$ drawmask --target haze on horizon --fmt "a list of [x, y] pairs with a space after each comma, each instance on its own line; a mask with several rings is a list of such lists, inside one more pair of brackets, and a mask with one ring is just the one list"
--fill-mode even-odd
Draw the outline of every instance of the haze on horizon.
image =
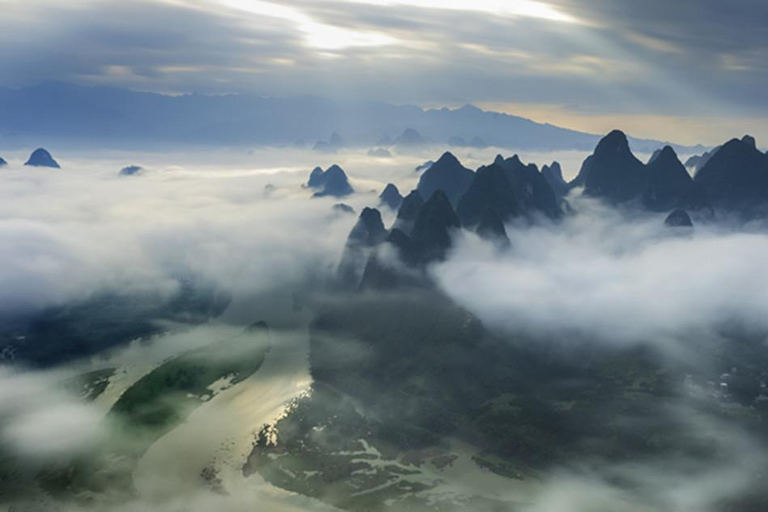
[[591, 133], [603, 133], [618, 127], [636, 136], [693, 144], [716, 145], [748, 131], [764, 141], [768, 136], [764, 120], [768, 111], [768, 39], [764, 21], [768, 15], [768, 4], [759, 0], [742, 0], [738, 6], [715, 0], [650, 1], [612, 0], [460, 0], [448, 1], [426, 0], [80, 0], [64, 3], [51, 0], [0, 0], [0, 64], [5, 71], [0, 79], [1, 87], [23, 87], [49, 81], [126, 87], [142, 91], [215, 94], [241, 92], [280, 97], [313, 95], [334, 98], [349, 98], [426, 106], [457, 106], [467, 103]]

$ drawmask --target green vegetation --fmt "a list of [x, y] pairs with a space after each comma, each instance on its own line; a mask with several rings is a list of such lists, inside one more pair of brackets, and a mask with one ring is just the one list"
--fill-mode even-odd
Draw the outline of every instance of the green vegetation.
[[251, 327], [245, 332], [232, 339], [189, 352], [168, 361], [138, 381], [119, 398], [106, 419], [117, 422], [129, 436], [139, 436], [144, 440], [142, 444], [149, 444], [185, 420], [194, 409], [212, 397], [217, 390], [211, 388], [214, 383], [221, 382], [224, 389], [237, 385], [257, 371], [262, 364], [269, 348], [268, 329], [265, 324], [261, 323]]
[[94, 354], [139, 338], [147, 338], [163, 331], [160, 320], [191, 324], [197, 324], [221, 315], [230, 302], [230, 297], [220, 292], [211, 284], [196, 282], [189, 279], [180, 279], [178, 292], [170, 297], [149, 293], [137, 295], [125, 295], [114, 293], [105, 293], [81, 302], [50, 308], [25, 318], [20, 317], [3, 323], [0, 333], [0, 361], [17, 362], [39, 366], [49, 366]]
[[[695, 413], [751, 432], [768, 442], [764, 426], [768, 418], [768, 398], [764, 385], [768, 375], [768, 348], [758, 339], [724, 337], [700, 352], [714, 355], [707, 364], [675, 362], [649, 348], [596, 345], [585, 341], [503, 338], [486, 330], [477, 319], [436, 292], [410, 290], [406, 293], [359, 295], [329, 303], [318, 315], [312, 327], [311, 362], [316, 391], [277, 425], [277, 433], [272, 437], [265, 435], [257, 442], [248, 471], [258, 471], [273, 484], [327, 501], [339, 507], [357, 511], [375, 510], [382, 505], [360, 500], [354, 484], [366, 461], [345, 454], [360, 450], [349, 445], [364, 439], [389, 461], [403, 460], [406, 453], [444, 446], [446, 438], [455, 437], [481, 449], [474, 460], [480, 466], [508, 478], [529, 480], [552, 468], [566, 466], [575, 462], [593, 464], [653, 463], [673, 457], [697, 463], [697, 467], [716, 467], [727, 453], [726, 445], [708, 430], [694, 428], [685, 418]], [[382, 476], [379, 464], [376, 471], [365, 470], [365, 488], [375, 488]], [[391, 483], [380, 488], [403, 497], [411, 494]], [[680, 415], [681, 403], [695, 410]], [[397, 483], [393, 469], [385, 475]]]
[[[398, 503], [397, 510], [411, 510], [410, 506], [423, 510], [424, 500], [415, 500], [411, 494], [430, 488], [424, 484], [408, 480], [407, 476], [420, 474], [417, 467], [402, 462], [403, 449], [388, 442], [385, 424], [362, 417], [350, 401], [327, 387], [318, 385], [311, 395], [295, 402], [289, 415], [272, 427], [266, 426], [261, 430], [244, 470], [246, 476], [258, 471], [267, 481], [282, 488], [320, 499], [340, 508], [359, 511], [386, 510], [385, 502], [392, 500]], [[436, 451], [435, 457], [445, 454], [441, 451]]]
[[105, 420], [110, 427], [110, 437], [91, 453], [59, 466], [46, 468], [38, 476], [39, 483], [49, 493], [60, 500], [73, 499], [90, 500], [93, 496], [117, 490], [129, 494], [133, 493], [131, 475], [140, 456], [158, 439], [184, 421], [192, 411], [214, 396], [219, 391], [235, 386], [255, 373], [263, 363], [270, 346], [267, 324], [258, 323], [234, 338], [183, 354], [166, 362], [135, 383], [116, 403]]

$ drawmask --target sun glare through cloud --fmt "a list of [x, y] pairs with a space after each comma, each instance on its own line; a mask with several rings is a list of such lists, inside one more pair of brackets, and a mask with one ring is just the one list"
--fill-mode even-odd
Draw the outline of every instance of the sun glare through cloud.
[[420, 8], [475, 12], [506, 16], [528, 17], [568, 23], [577, 23], [576, 18], [559, 10], [553, 6], [544, 2], [529, 0], [342, 0], [351, 3], [360, 3], [387, 6], [407, 6]]
[[368, 31], [359, 31], [335, 26], [318, 22], [299, 8], [272, 2], [257, 0], [217, 0], [226, 7], [255, 15], [277, 18], [295, 23], [299, 31], [304, 35], [307, 46], [319, 50], [333, 51], [353, 47], [367, 47], [382, 46], [392, 42], [392, 38], [385, 34]]

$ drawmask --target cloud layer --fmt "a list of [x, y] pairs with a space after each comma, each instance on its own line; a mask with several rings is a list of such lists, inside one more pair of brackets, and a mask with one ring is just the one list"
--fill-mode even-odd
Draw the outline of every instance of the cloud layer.
[[332, 211], [333, 200], [308, 200], [311, 193], [300, 188], [306, 172], [272, 170], [259, 157], [243, 155], [239, 161], [251, 161], [254, 168], [239, 168], [231, 162], [218, 171], [203, 164], [190, 167], [160, 166], [138, 177], [118, 177], [119, 160], [65, 161], [63, 170], [23, 168], [13, 164], [2, 172], [3, 188], [0, 212], [0, 313], [11, 314], [88, 297], [102, 291], [126, 293], [145, 292], [169, 294], [175, 291], [179, 277], [192, 276], [212, 282], [236, 293], [264, 293], [276, 287], [298, 286], [301, 282], [324, 279], [324, 272], [332, 270], [354, 216], [340, 216]]
[[513, 246], [511, 252], [501, 254], [470, 236], [461, 239], [452, 258], [434, 269], [434, 275], [447, 293], [495, 328], [543, 337], [598, 339], [608, 343], [654, 343], [670, 349], [679, 348], [673, 341], [715, 334], [726, 328], [747, 326], [761, 332], [768, 332], [768, 323], [763, 313], [768, 305], [768, 279], [760, 268], [768, 253], [768, 237], [762, 232], [727, 232], [713, 227], [699, 226], [692, 236], [677, 236], [663, 226], [663, 217], [655, 216], [637, 219], [584, 199], [576, 199], [579, 215], [564, 221], [563, 225], [526, 229], [512, 228], [509, 233]]

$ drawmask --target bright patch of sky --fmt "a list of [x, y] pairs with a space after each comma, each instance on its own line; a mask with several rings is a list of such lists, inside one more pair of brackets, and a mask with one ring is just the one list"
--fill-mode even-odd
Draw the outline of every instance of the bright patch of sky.
[[500, 15], [538, 18], [552, 21], [573, 23], [578, 21], [571, 16], [560, 11], [547, 3], [529, 0], [344, 0], [353, 3], [386, 6], [408, 6], [421, 8], [468, 11]]
[[257, 0], [219, 0], [224, 6], [254, 14], [282, 19], [294, 22], [300, 32], [304, 34], [307, 46], [320, 50], [340, 50], [351, 47], [363, 47], [382, 46], [393, 42], [392, 38], [382, 33], [370, 31], [359, 31], [318, 22], [301, 10], [287, 5]]

